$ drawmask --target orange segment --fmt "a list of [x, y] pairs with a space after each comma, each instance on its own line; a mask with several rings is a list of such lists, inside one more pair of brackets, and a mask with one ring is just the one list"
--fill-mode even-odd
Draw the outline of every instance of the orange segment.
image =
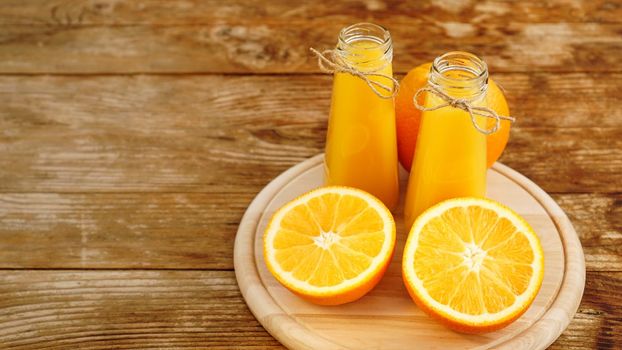
[[403, 258], [403, 278], [410, 295], [419, 307], [451, 328], [463, 332], [478, 333], [502, 328], [522, 315], [532, 303], [542, 283], [544, 267], [543, 253], [539, 240], [531, 227], [517, 214], [505, 206], [490, 200], [474, 198], [459, 198], [442, 202], [424, 212], [414, 223], [407, 241]]
[[298, 233], [308, 235], [312, 235], [316, 232], [317, 228], [317, 223], [313, 215], [309, 209], [306, 205], [297, 205], [288, 212], [282, 220], [281, 227]]
[[325, 305], [335, 305], [353, 301], [364, 295], [378, 283], [387, 267], [393, 252], [395, 241], [395, 225], [391, 213], [378, 199], [361, 190], [345, 187], [324, 187], [305, 194], [285, 205], [274, 214], [264, 234], [264, 255], [267, 267], [279, 282], [295, 293], [310, 301]]

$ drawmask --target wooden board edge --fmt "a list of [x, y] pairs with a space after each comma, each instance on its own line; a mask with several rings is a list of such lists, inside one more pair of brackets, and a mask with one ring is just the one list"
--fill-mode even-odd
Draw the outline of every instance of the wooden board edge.
[[[234, 268], [237, 282], [246, 303], [253, 314], [270, 334], [285, 346], [290, 349], [344, 349], [343, 347], [313, 333], [282, 310], [267, 291], [261, 280], [255, 264], [254, 249], [255, 230], [264, 208], [282, 187], [284, 182], [316, 165], [323, 154], [319, 154], [304, 161], [290, 168], [275, 178], [256, 196], [247, 209], [240, 223], [234, 243]], [[306, 339], [304, 344], [300, 339]]]
[[497, 349], [545, 349], [553, 343], [563, 332], [567, 327], [577, 311], [581, 301], [585, 285], [585, 259], [581, 243], [575, 230], [564, 211], [559, 206], [547, 193], [528, 178], [515, 170], [497, 161], [492, 168], [507, 177], [514, 181], [532, 195], [542, 206], [552, 219], [560, 235], [564, 252], [565, 261], [564, 276], [556, 298], [553, 303], [539, 320], [523, 332], [503, 343], [498, 345]]

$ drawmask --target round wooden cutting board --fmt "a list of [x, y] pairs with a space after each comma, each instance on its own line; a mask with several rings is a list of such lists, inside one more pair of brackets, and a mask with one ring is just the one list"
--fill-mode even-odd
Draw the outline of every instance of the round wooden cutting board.
[[[540, 238], [545, 254], [545, 274], [542, 287], [532, 306], [521, 318], [500, 331], [481, 335], [467, 335], [451, 331], [424, 314], [410, 299], [402, 282], [400, 263], [407, 233], [402, 222], [401, 204], [395, 215], [397, 227], [397, 243], [393, 260], [382, 281], [367, 295], [355, 302], [339, 306], [318, 306], [302, 300], [280, 285], [267, 270], [262, 254], [263, 232], [272, 214], [282, 205], [307, 191], [321, 186], [323, 182], [323, 155], [319, 155], [290, 168], [275, 179], [258, 194], [247, 210], [240, 224], [235, 241], [234, 260], [237, 280], [241, 291], [251, 311], [268, 332], [290, 349], [403, 349], [407, 348], [428, 349], [544, 349], [560, 335], [573, 317], [580, 303], [585, 281], [585, 265], [581, 244], [568, 218], [550, 196], [528, 179], [512, 169], [497, 163], [488, 171], [487, 196], [515, 210], [531, 224]], [[401, 174], [402, 195], [406, 185], [406, 174]]]

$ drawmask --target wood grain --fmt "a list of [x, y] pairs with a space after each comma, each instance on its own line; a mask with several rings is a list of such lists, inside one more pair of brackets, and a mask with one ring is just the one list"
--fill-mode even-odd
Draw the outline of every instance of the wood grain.
[[[283, 349], [280, 345], [259, 325], [242, 300], [232, 271], [0, 271], [0, 340], [0, 344], [13, 349], [64, 349], [69, 347], [84, 349], [125, 349], [158, 347], [228, 349], [234, 348], [253, 349]], [[622, 304], [619, 294], [611, 292], [622, 288], [622, 272], [588, 272], [585, 293], [582, 305], [570, 326], [550, 349], [616, 349], [622, 347], [622, 342], [616, 332], [622, 325], [622, 308], [612, 306]]]
[[128, 2], [120, 2], [113, 0], [5, 0], [0, 5], [0, 25], [13, 25], [24, 24], [31, 25], [46, 24], [51, 25], [63, 23], [78, 25], [126, 25], [130, 24], [169, 25], [184, 23], [196, 23], [207, 24], [214, 21], [227, 21], [243, 19], [247, 21], [306, 20], [321, 17], [336, 18], [342, 16], [350, 16], [354, 18], [374, 17], [388, 21], [404, 16], [417, 18], [430, 17], [445, 21], [457, 21], [470, 19], [478, 23], [507, 23], [509, 19], [535, 23], [567, 22], [620, 23], [622, 8], [618, 2], [609, 0], [580, 1], [576, 0], [549, 0], [545, 2], [510, 2], [502, 0], [462, 1], [450, 4], [439, 0], [425, 0], [413, 2], [344, 0], [325, 2], [317, 2], [277, 0], [267, 3], [262, 1], [234, 0], [224, 2], [215, 0], [189, 0], [183, 1], [139, 0]]
[[309, 47], [327, 48], [335, 45], [338, 32], [343, 26], [362, 21], [376, 22], [390, 28], [395, 45], [395, 71], [404, 72], [444, 52], [458, 49], [474, 52], [483, 57], [495, 72], [569, 71], [621, 71], [622, 25], [619, 20], [622, 10], [616, 2], [598, 1], [589, 5], [573, 1], [526, 5], [495, 2], [462, 1], [449, 5], [444, 1], [430, 1], [413, 6], [373, 1], [363, 2], [336, 2], [330, 6], [280, 1], [268, 7], [258, 2], [209, 2], [196, 6], [199, 1], [171, 4], [161, 1], [142, 1], [131, 4], [120, 4], [115, 1], [48, 1], [42, 6], [29, 1], [25, 7], [16, 6], [14, 1], [0, 7], [0, 24], [3, 30], [0, 36], [0, 73], [20, 74], [153, 73], [270, 73], [319, 72], [317, 65], [308, 52]]
[[586, 270], [591, 271], [622, 271], [622, 218], [622, 193], [605, 194], [591, 193], [589, 194], [553, 194], [552, 196], [568, 216], [578, 234], [583, 246], [586, 262]]
[[162, 268], [166, 269], [193, 268], [232, 269], [232, 253], [234, 237], [241, 215], [252, 198], [252, 194], [219, 192], [215, 193], [148, 194], [140, 193], [87, 194], [24, 193], [16, 194], [0, 194], [0, 268]]
[[249, 311], [240, 296], [233, 272], [227, 271], [51, 271], [0, 271], [0, 342], [3, 348], [20, 349], [57, 349], [78, 348], [82, 349], [179, 348], [203, 348], [218, 349], [236, 347], [250, 348], [278, 346], [277, 342], [261, 327]]
[[[137, 76], [130, 77], [0, 77], [0, 170], [0, 192], [213, 192], [218, 191], [256, 193], [271, 179], [291, 166], [323, 150], [330, 96], [330, 76], [290, 76], [250, 77], [226, 76]], [[500, 82], [510, 91], [510, 104], [519, 121], [514, 129], [502, 161], [532, 179], [549, 192], [610, 192], [622, 189], [622, 141], [620, 130], [622, 115], [618, 100], [622, 85], [622, 74], [603, 74], [595, 76], [583, 74], [515, 74], [498, 74]], [[543, 85], [551, 94], [536, 93]]]
[[[571, 325], [550, 349], [622, 349], [622, 301], [616, 292], [622, 288], [622, 168], [622, 109], [618, 108], [622, 87], [622, 4], [616, 0], [559, 0], [510, 2], [503, 0], [410, 1], [340, 0], [330, 2], [233, 0], [136, 0], [6, 0], [0, 2], [0, 308], [0, 348], [31, 349], [129, 349], [144, 348], [283, 349], [251, 316], [238, 292], [232, 271], [203, 271], [195, 269], [231, 269], [234, 232], [249, 201], [269, 181], [288, 167], [322, 150], [330, 95], [330, 77], [320, 75], [307, 47], [332, 47], [341, 26], [360, 21], [374, 21], [389, 27], [395, 42], [394, 68], [402, 73], [448, 49], [466, 49], [482, 55], [490, 64], [492, 75], [507, 90], [513, 114], [519, 118], [503, 161], [543, 186], [568, 214], [584, 245], [588, 275], [583, 302]], [[30, 271], [23, 268], [51, 269], [193, 269], [186, 271], [94, 271], [90, 270]]]
[[[96, 194], [64, 193], [26, 193], [0, 194], [0, 268], [115, 268], [180, 269], [184, 268], [233, 269], [233, 244], [236, 230], [245, 210], [254, 197], [254, 193], [236, 192], [214, 193], [118, 193]], [[554, 198], [566, 212], [576, 229], [583, 244], [587, 271], [622, 271], [622, 194], [558, 194]]]
[[[0, 232], [4, 238], [0, 245], [11, 249], [0, 249], [0, 266], [14, 268], [123, 268], [232, 268], [233, 236], [245, 207], [265, 184], [290, 166], [322, 151], [330, 91], [330, 78], [321, 76], [274, 76], [252, 77], [223, 76], [75, 77], [4, 77], [0, 77], [0, 193]], [[502, 161], [530, 177], [549, 192], [568, 193], [556, 197], [576, 225], [586, 249], [588, 269], [620, 270], [621, 197], [615, 192], [622, 187], [620, 130], [622, 115], [618, 106], [622, 74], [528, 74], [514, 73], [495, 76], [509, 91], [510, 103], [519, 118]], [[547, 95], [534, 93], [540, 85], [551, 91]], [[615, 193], [609, 194], [579, 194], [592, 191]], [[125, 252], [136, 251], [137, 256]]]

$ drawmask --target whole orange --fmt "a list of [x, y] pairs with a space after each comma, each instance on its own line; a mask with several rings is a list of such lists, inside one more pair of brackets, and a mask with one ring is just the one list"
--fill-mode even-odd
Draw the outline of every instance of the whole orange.
[[[426, 85], [432, 63], [425, 63], [411, 70], [400, 82], [400, 88], [395, 100], [396, 128], [397, 134], [398, 156], [400, 163], [408, 172], [411, 167], [419, 129], [421, 113], [413, 104], [413, 97], [418, 90]], [[487, 136], [487, 166], [490, 167], [501, 155], [506, 146], [509, 137], [511, 122], [502, 119], [501, 126], [498, 131]], [[509, 108], [503, 92], [490, 77], [488, 83], [487, 106], [500, 115], [509, 116]], [[423, 105], [425, 98], [425, 92], [419, 96], [418, 102]], [[488, 120], [488, 127], [492, 128], [495, 122], [492, 118]]]

